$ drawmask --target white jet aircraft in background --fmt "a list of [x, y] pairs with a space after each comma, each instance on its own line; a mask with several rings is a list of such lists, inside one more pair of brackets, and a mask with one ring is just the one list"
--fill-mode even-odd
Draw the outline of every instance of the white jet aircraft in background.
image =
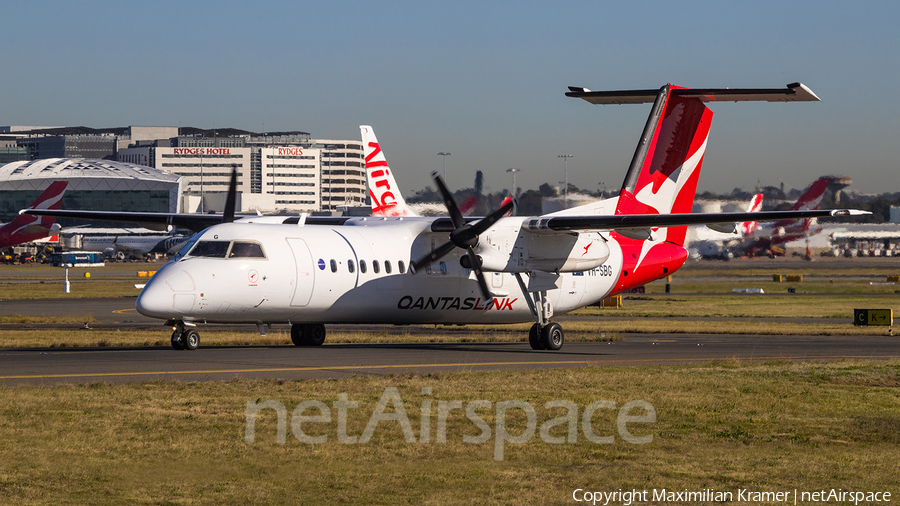
[[[575, 87], [566, 95], [597, 104], [654, 103], [618, 197], [537, 217], [503, 217], [513, 207], [510, 202], [483, 218], [465, 218], [438, 174], [433, 175], [450, 217], [428, 218], [400, 214], [372, 217], [234, 217], [236, 177], [233, 173], [225, 214], [209, 215], [26, 210], [22, 212], [86, 218], [114, 219], [192, 227], [208, 226], [152, 277], [136, 301], [137, 311], [173, 325], [172, 344], [175, 349], [196, 349], [199, 343], [198, 323], [256, 324], [262, 335], [270, 324], [291, 324], [291, 338], [296, 345], [322, 345], [328, 323], [441, 324], [490, 324], [535, 321], [528, 335], [531, 348], [559, 350], [565, 341], [562, 326], [550, 321], [554, 313], [570, 311], [677, 271], [687, 257], [684, 241], [687, 224], [717, 224], [863, 214], [854, 210], [690, 214], [712, 117], [705, 101], [817, 101], [815, 94], [797, 82], [784, 89], [688, 89], [667, 85], [657, 90], [595, 92]], [[373, 204], [383, 209], [403, 207], [393, 179], [373, 188]], [[365, 143], [368, 169], [387, 167], [382, 155]]]

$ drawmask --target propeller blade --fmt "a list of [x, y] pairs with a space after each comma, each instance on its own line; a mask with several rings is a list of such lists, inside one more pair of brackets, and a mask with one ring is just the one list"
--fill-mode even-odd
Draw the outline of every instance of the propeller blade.
[[488, 229], [508, 212], [513, 207], [513, 203], [511, 200], [487, 216], [483, 218], [476, 223], [472, 224], [471, 230], [476, 236]]
[[472, 248], [467, 248], [467, 255], [472, 266], [472, 270], [475, 274], [485, 301], [492, 299], [492, 295], [488, 288], [487, 282], [481, 269], [480, 262]]
[[235, 215], [236, 197], [237, 175], [237, 167], [233, 165], [233, 169], [230, 182], [223, 216], [222, 223], [229, 223], [234, 222]]
[[444, 203], [449, 213], [452, 222], [455, 228], [460, 228], [465, 224], [465, 220], [462, 214], [449, 191], [438, 173], [436, 172], [432, 172], [432, 176], [444, 201]]
[[431, 264], [451, 252], [456, 246], [451, 242], [447, 242], [440, 246], [424, 257], [411, 263], [410, 267], [413, 272], [417, 271], [421, 268]]

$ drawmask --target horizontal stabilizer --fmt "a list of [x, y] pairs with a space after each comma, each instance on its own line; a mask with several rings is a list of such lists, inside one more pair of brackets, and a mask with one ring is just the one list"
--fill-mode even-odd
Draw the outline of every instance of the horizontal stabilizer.
[[[688, 98], [697, 98], [704, 102], [713, 102], [763, 101], [772, 102], [807, 101], [821, 101], [807, 86], [799, 83], [788, 84], [785, 88], [766, 89], [736, 88], [708, 89], [672, 88], [671, 95], [680, 96]], [[569, 87], [570, 91], [565, 94], [569, 97], [581, 98], [595, 105], [653, 103], [659, 93], [659, 89], [641, 90], [591, 91], [585, 88]]]

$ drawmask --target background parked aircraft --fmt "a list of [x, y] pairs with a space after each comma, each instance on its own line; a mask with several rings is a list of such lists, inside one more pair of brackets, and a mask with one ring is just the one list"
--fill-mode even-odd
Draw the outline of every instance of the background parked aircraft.
[[[711, 238], [705, 238], [691, 242], [690, 247], [691, 253], [701, 258], [720, 259], [728, 259], [737, 256], [749, 256], [783, 254], [783, 247], [785, 243], [801, 239], [807, 239], [819, 233], [822, 229], [813, 217], [795, 220], [781, 220], [760, 225], [757, 221], [746, 222], [737, 227], [733, 234]], [[822, 177], [810, 184], [789, 210], [806, 210], [819, 209], [823, 196], [831, 181], [830, 177]], [[748, 206], [748, 211], [760, 210], [763, 202], [762, 194], [756, 194]], [[713, 229], [720, 233], [725, 231]]]
[[[41, 216], [22, 214], [12, 221], [0, 227], [0, 249], [44, 238], [59, 230], [53, 216]], [[60, 208], [63, 195], [68, 183], [64, 181], [55, 181], [32, 203], [29, 209], [55, 210]]]

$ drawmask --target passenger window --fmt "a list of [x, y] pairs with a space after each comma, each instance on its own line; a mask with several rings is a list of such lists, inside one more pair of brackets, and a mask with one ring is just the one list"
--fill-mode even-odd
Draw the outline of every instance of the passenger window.
[[376, 273], [376, 274], [380, 272], [380, 268], [379, 261], [377, 260], [373, 260], [373, 272]]
[[354, 273], [355, 268], [354, 266], [354, 262], [351, 258], [349, 261], [348, 259], [348, 269], [350, 273]]
[[333, 259], [330, 260], [331, 271], [334, 273], [338, 272], [337, 271], [337, 264], [335, 260]]
[[364, 274], [365, 273], [367, 272], [367, 268], [365, 260], [359, 260], [359, 268], [360, 272]]
[[398, 262], [398, 272], [401, 274], [405, 273], [405, 265], [403, 261], [402, 260]]
[[228, 258], [265, 258], [265, 255], [260, 244], [255, 242], [235, 241], [232, 245]]
[[392, 268], [391, 263], [388, 259], [384, 263], [385, 272], [388, 274], [389, 274], [392, 272]]
[[444, 263], [446, 262], [441, 261], [439, 265], [439, 268], [442, 275], [446, 275], [448, 273], [446, 264]]
[[230, 243], [227, 241], [199, 241], [189, 255], [190, 256], [199, 257], [224, 258], [228, 249]]

